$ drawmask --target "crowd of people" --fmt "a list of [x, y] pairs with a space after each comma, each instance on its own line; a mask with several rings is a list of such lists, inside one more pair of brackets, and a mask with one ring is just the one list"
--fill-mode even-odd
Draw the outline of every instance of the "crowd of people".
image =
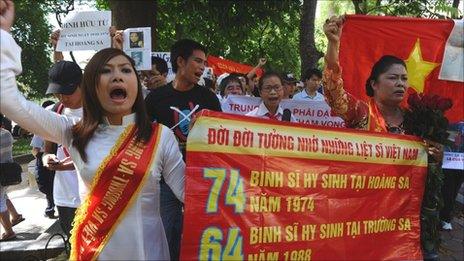
[[[232, 95], [258, 96], [262, 99], [259, 106], [247, 116], [296, 122], [294, 117], [280, 106], [281, 99], [327, 101], [333, 111], [345, 121], [347, 127], [378, 132], [404, 134], [402, 103], [407, 91], [407, 69], [403, 60], [393, 56], [384, 56], [373, 66], [371, 75], [366, 81], [366, 93], [371, 99], [367, 102], [356, 98], [344, 90], [338, 58], [338, 50], [343, 17], [329, 18], [324, 25], [324, 32], [328, 40], [324, 71], [313, 68], [302, 74], [303, 86], [297, 93], [297, 79], [290, 73], [266, 72], [258, 78], [256, 72], [266, 64], [266, 59], [260, 59], [258, 65], [246, 75], [232, 73], [215, 79], [203, 79], [204, 86], [199, 85], [205, 70], [207, 50], [201, 43], [187, 39], [176, 41], [170, 49], [174, 80], [167, 81], [168, 67], [163, 59], [152, 57], [152, 70], [136, 72], [134, 60], [123, 52], [123, 33], [112, 28], [113, 47], [96, 52], [83, 71], [76, 63], [63, 60], [63, 54], [54, 51], [55, 64], [50, 68], [47, 94], [53, 94], [60, 102], [44, 108], [26, 99], [17, 89], [16, 76], [21, 73], [20, 49], [9, 33], [14, 21], [14, 9], [12, 1], [0, 0], [1, 50], [1, 113], [36, 135], [31, 144], [36, 157], [40, 189], [47, 197], [46, 216], [54, 218], [55, 205], [63, 232], [69, 237], [72, 245], [71, 259], [84, 259], [97, 257], [101, 259], [145, 259], [156, 260], [179, 259], [183, 219], [186, 143], [189, 131], [195, 120], [195, 113], [203, 109], [221, 111], [220, 100]], [[115, 180], [123, 181], [124, 173], [120, 173], [119, 164], [123, 164], [132, 175], [140, 177], [132, 186], [136, 190], [126, 192], [125, 187], [120, 186], [128, 198], [120, 197], [115, 205], [108, 207], [104, 197], [105, 183]], [[5, 191], [1, 186], [1, 221], [6, 231], [1, 240], [15, 236], [10, 227], [24, 218], [15, 211], [11, 212], [11, 221], [7, 213]], [[110, 230], [103, 223], [90, 231], [85, 223], [98, 213], [104, 213], [117, 221]], [[427, 149], [430, 157], [439, 163], [443, 157], [443, 145], [428, 140]], [[2, 128], [1, 162], [11, 161], [11, 143], [4, 145], [4, 132]], [[138, 46], [142, 44], [137, 34], [131, 34], [130, 43]], [[51, 38], [54, 48], [60, 32], [53, 32]], [[133, 156], [134, 167], [125, 161], [124, 155]], [[107, 238], [103, 248], [97, 235], [104, 234]]]

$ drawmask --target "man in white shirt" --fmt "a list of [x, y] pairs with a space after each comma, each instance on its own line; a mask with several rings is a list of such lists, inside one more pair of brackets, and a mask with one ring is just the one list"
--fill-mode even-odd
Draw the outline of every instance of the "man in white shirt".
[[258, 84], [258, 88], [262, 101], [258, 107], [252, 111], [246, 114], [246, 116], [256, 117], [276, 120], [283, 121], [289, 121], [296, 122], [296, 121], [291, 114], [291, 111], [287, 109], [284, 110], [280, 105], [282, 99], [284, 94], [282, 80], [279, 74], [274, 72], [266, 72], [260, 79]]
[[305, 100], [320, 101], [324, 101], [325, 99], [323, 95], [317, 91], [320, 85], [322, 77], [322, 73], [317, 69], [308, 69], [303, 76], [302, 80], [304, 83], [305, 87], [302, 91], [298, 93], [293, 96], [293, 100]]
[[[45, 143], [45, 155], [42, 157], [44, 166], [51, 170], [55, 171], [53, 194], [55, 205], [57, 206], [60, 223], [63, 230], [69, 238], [76, 209], [80, 206], [80, 200], [77, 174], [74, 168], [73, 162], [69, 155], [68, 150], [59, 144], [57, 146], [47, 140]], [[79, 85], [82, 79], [82, 72], [80, 68], [76, 63], [67, 61], [59, 61], [53, 65], [49, 71], [49, 85], [46, 93], [55, 95], [60, 101], [59, 107], [53, 110], [57, 113], [73, 117], [82, 118], [82, 97]]]

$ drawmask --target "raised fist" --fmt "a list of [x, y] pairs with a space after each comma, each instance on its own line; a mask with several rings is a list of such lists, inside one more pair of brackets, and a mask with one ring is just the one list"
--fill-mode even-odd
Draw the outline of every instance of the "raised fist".
[[323, 26], [323, 30], [326, 36], [329, 41], [338, 42], [340, 41], [340, 38], [342, 26], [345, 19], [344, 16], [338, 16], [340, 17], [332, 16], [331, 18], [326, 20]]
[[10, 30], [13, 24], [14, 20], [14, 13], [15, 13], [14, 9], [14, 5], [13, 1], [9, 0], [0, 0], [0, 28], [8, 32], [10, 32]]
[[51, 35], [50, 36], [50, 42], [54, 50], [56, 49], [57, 43], [59, 39], [60, 35], [60, 29], [56, 29], [58, 30], [53, 31]]

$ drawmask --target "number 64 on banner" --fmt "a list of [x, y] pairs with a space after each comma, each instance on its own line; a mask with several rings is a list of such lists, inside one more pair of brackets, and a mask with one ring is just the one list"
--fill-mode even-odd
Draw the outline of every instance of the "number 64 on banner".
[[218, 210], [218, 202], [224, 182], [229, 173], [229, 182], [225, 196], [225, 205], [231, 205], [235, 207], [235, 213], [243, 213], [245, 208], [246, 197], [245, 197], [243, 180], [240, 175], [239, 170], [233, 169], [229, 170], [221, 168], [205, 168], [203, 174], [204, 178], [213, 179], [213, 184], [210, 190], [206, 206], [206, 213], [216, 213]]
[[228, 233], [226, 241], [222, 242], [225, 236], [223, 234], [222, 230], [216, 227], [208, 227], [203, 233], [201, 238], [200, 249], [200, 255], [199, 260], [243, 260], [243, 237], [240, 232], [240, 228], [236, 227], [232, 227], [228, 229]]

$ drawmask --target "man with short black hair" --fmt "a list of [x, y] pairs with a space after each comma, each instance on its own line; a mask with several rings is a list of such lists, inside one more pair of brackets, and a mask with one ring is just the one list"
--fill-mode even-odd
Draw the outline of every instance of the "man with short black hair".
[[168, 66], [167, 62], [163, 59], [159, 57], [155, 56], [152, 56], [151, 58], [151, 62], [152, 66], [156, 66], [156, 68], [160, 74], [164, 76], [165, 77], [167, 77], [168, 73]]
[[167, 62], [163, 59], [159, 57], [152, 56], [151, 58], [151, 62], [152, 66], [151, 70], [147, 70], [141, 71], [141, 79], [144, 86], [148, 89], [154, 89], [163, 86], [167, 84], [167, 80], [168, 70]]
[[320, 86], [320, 85], [322, 78], [322, 74], [320, 70], [314, 68], [306, 71], [303, 76], [302, 79], [303, 80], [305, 89], [304, 89], [300, 92], [294, 95], [293, 99], [296, 100], [304, 100], [321, 101], [325, 101], [325, 99], [323, 95], [317, 91]]
[[[198, 42], [188, 39], [184, 39], [176, 42], [171, 48], [171, 54], [172, 68], [176, 75], [174, 81], [151, 91], [145, 99], [148, 113], [152, 119], [172, 129], [178, 141], [182, 153], [185, 159], [185, 149], [190, 123], [195, 112], [206, 109], [221, 111], [221, 107], [218, 99], [214, 93], [197, 84], [205, 70], [206, 56], [206, 48]], [[173, 193], [163, 180], [161, 182], [161, 208], [160, 210], [170, 251], [171, 260], [178, 260], [180, 251], [180, 241], [182, 230], [182, 203], [175, 197]]]
[[192, 115], [196, 112], [202, 109], [207, 109], [221, 111], [221, 107], [218, 98], [211, 92], [197, 84], [201, 77], [205, 68], [206, 56], [206, 48], [201, 44], [189, 39], [184, 39], [176, 42], [171, 49], [172, 70], [176, 73], [175, 79], [171, 83], [151, 91], [145, 99], [150, 117], [160, 123], [172, 128], [179, 142], [182, 151], [185, 158], [185, 144], [189, 130], [189, 125]]

